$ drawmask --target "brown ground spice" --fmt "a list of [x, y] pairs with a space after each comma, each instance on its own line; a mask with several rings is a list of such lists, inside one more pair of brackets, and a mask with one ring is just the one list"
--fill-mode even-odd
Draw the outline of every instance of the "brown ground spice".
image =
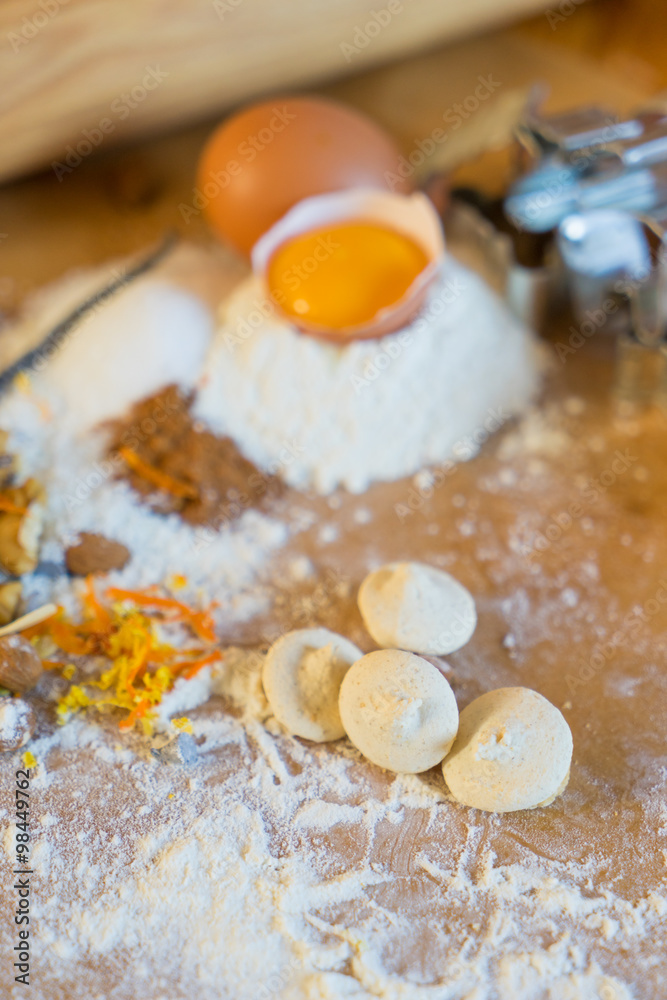
[[[163, 513], [177, 512], [189, 524], [218, 528], [237, 517], [250, 507], [261, 507], [281, 493], [282, 485], [278, 478], [262, 472], [243, 456], [231, 438], [214, 436], [191, 416], [192, 395], [184, 396], [176, 386], [170, 386], [163, 391], [136, 404], [125, 419], [114, 423], [109, 451], [110, 457], [117, 459], [120, 474], [156, 510]], [[163, 477], [166, 488], [158, 484]]]

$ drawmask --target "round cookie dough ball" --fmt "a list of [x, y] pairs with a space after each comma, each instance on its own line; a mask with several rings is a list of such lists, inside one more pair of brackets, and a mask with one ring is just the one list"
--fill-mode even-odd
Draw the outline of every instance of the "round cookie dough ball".
[[367, 759], [379, 766], [395, 772], [418, 773], [437, 765], [448, 752], [456, 735], [458, 724], [458, 711], [454, 695], [444, 675], [432, 664], [418, 656], [402, 650], [390, 649], [372, 652], [356, 662], [347, 673], [341, 686], [339, 702], [341, 718], [350, 741]]
[[347, 639], [324, 628], [311, 628], [289, 632], [276, 641], [268, 652], [263, 669], [263, 684], [268, 702], [277, 720], [292, 734], [316, 742], [321, 742], [339, 739], [345, 735], [338, 708], [338, 697], [341, 683], [351, 664], [363, 656], [362, 651]]
[[443, 764], [444, 778], [453, 796], [462, 804], [490, 812], [508, 812], [548, 805], [564, 790], [568, 782], [573, 746], [571, 731], [561, 712], [538, 692], [522, 687], [507, 687], [486, 693], [467, 706], [461, 714], [458, 735], [451, 752]]
[[419, 562], [397, 562], [388, 564], [370, 573], [361, 584], [358, 596], [358, 605], [366, 627], [373, 639], [382, 647], [404, 649], [427, 655], [442, 655], [453, 652], [466, 644], [475, 630], [477, 619], [474, 601], [469, 592], [449, 574]]

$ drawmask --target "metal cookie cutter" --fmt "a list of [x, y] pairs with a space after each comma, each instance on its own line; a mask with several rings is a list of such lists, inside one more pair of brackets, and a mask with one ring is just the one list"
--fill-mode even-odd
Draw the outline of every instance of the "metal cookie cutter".
[[505, 201], [505, 211], [519, 228], [534, 232], [546, 232], [560, 224], [569, 214], [607, 207], [648, 214], [667, 202], [667, 111], [658, 108], [641, 112], [627, 120], [621, 120], [610, 111], [597, 108], [585, 108], [568, 114], [541, 118], [532, 112], [517, 126], [516, 135], [523, 153], [523, 164], [529, 168], [512, 186]]
[[621, 402], [635, 406], [656, 402], [667, 408], [667, 213], [648, 217], [635, 217], [618, 210], [603, 209], [568, 216], [559, 226], [557, 244], [567, 272], [577, 313], [599, 328], [617, 335], [616, 395]]
[[667, 108], [660, 98], [654, 105], [625, 120], [602, 108], [584, 108], [564, 115], [541, 117], [530, 109], [516, 131], [526, 172], [513, 185], [504, 202], [505, 213], [518, 228], [534, 234], [556, 230], [556, 243], [576, 317], [582, 324], [594, 317], [603, 317], [596, 327], [618, 335], [617, 396], [628, 403], [667, 402]]
[[515, 315], [527, 325], [538, 331], [544, 328], [549, 306], [555, 296], [557, 288], [557, 273], [553, 265], [553, 242], [551, 234], [525, 232], [518, 230], [504, 214], [502, 201], [487, 199], [474, 189], [459, 188], [451, 191], [450, 202], [444, 220], [449, 244], [457, 255], [474, 268], [481, 271], [488, 282], [506, 302]]

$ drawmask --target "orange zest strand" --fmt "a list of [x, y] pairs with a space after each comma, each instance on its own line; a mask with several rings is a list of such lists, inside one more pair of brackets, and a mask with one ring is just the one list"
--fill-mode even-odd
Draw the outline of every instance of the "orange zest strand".
[[162, 609], [173, 609], [178, 611], [191, 613], [189, 608], [183, 603], [174, 598], [167, 598], [145, 591], [138, 591], [119, 588], [109, 588], [107, 591], [107, 597], [111, 600], [123, 601], [127, 600], [141, 606], [151, 606]]
[[[178, 679], [189, 680], [205, 667], [221, 659], [224, 654], [218, 649], [211, 608], [200, 610], [156, 592], [154, 587], [140, 592], [111, 587], [106, 594], [109, 605], [97, 596], [93, 577], [87, 577], [82, 601], [84, 616], [81, 622], [68, 621], [61, 607], [53, 617], [29, 630], [33, 639], [47, 639], [67, 656], [95, 656], [107, 662], [98, 678], [71, 685], [58, 702], [57, 711], [61, 723], [80, 711], [92, 709], [100, 713], [123, 708], [127, 714], [118, 722], [121, 730], [131, 730], [138, 722], [146, 733], [152, 732], [152, 718], [165, 693], [171, 690]], [[198, 642], [175, 646], [163, 640], [157, 626], [164, 622], [181, 624]], [[76, 666], [53, 658], [43, 661], [46, 669], [60, 670], [63, 678], [71, 681]]]
[[131, 470], [141, 477], [158, 488], [163, 490], [178, 498], [185, 499], [197, 499], [199, 495], [197, 489], [192, 485], [175, 478], [145, 461], [131, 449], [127, 447], [121, 447], [118, 452]]
[[54, 614], [47, 619], [43, 620], [37, 624], [26, 629], [22, 629], [21, 633], [25, 638], [29, 639], [46, 634], [46, 632], [62, 613], [63, 610], [61, 606], [58, 606]]
[[152, 607], [163, 610], [176, 612], [170, 619], [174, 621], [182, 620], [187, 622], [198, 637], [206, 642], [215, 642], [216, 638], [213, 619], [210, 612], [216, 606], [215, 602], [203, 611], [195, 611], [182, 602], [174, 598], [167, 598], [144, 591], [136, 591], [119, 588], [109, 588], [106, 595], [110, 600], [123, 601], [131, 601], [138, 605]]
[[214, 642], [216, 638], [213, 619], [209, 611], [203, 611], [194, 613], [189, 616], [189, 622], [191, 627], [195, 633], [202, 641], [209, 642]]
[[129, 670], [125, 682], [128, 693], [133, 697], [136, 693], [133, 683], [144, 670], [148, 666], [152, 642], [149, 634], [142, 647], [136, 652], [134, 663]]
[[24, 515], [28, 513], [28, 507], [15, 504], [5, 496], [0, 495], [0, 512]]
[[223, 658], [221, 651], [217, 650], [200, 659], [180, 664], [174, 665], [174, 672], [186, 666], [187, 668], [182, 675], [187, 681], [192, 678], [202, 669], [206, 666]]
[[82, 636], [76, 628], [64, 622], [56, 621], [50, 626], [49, 633], [54, 642], [63, 652], [75, 655], [94, 655], [98, 650], [98, 644], [94, 636]]
[[36, 401], [41, 417], [44, 422], [50, 422], [53, 418], [53, 411], [51, 407], [45, 400], [38, 398]]
[[108, 629], [111, 623], [111, 618], [107, 609], [103, 607], [97, 598], [94, 587], [94, 576], [91, 574], [86, 577], [85, 584], [86, 588], [85, 592], [84, 603], [93, 613], [95, 623], [103, 630]]
[[150, 706], [149, 701], [141, 701], [133, 711], [124, 719], [120, 721], [118, 725], [121, 730], [128, 730], [132, 728], [137, 720], [145, 716]]

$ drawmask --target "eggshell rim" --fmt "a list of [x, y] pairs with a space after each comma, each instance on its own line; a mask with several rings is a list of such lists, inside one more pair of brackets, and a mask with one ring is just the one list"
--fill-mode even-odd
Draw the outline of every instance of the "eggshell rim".
[[431, 260], [397, 301], [382, 309], [367, 323], [341, 328], [330, 328], [300, 320], [283, 310], [274, 301], [275, 309], [297, 329], [309, 335], [340, 343], [355, 339], [379, 338], [402, 328], [417, 314], [422, 305], [429, 287], [439, 272], [445, 253], [445, 241], [440, 219], [435, 208], [427, 196], [420, 192], [407, 195], [367, 188], [359, 188], [309, 197], [297, 203], [256, 242], [251, 253], [252, 270], [266, 283], [266, 272], [270, 261], [278, 248], [294, 237], [325, 226], [332, 222], [339, 224], [353, 219], [380, 222], [418, 242]]

